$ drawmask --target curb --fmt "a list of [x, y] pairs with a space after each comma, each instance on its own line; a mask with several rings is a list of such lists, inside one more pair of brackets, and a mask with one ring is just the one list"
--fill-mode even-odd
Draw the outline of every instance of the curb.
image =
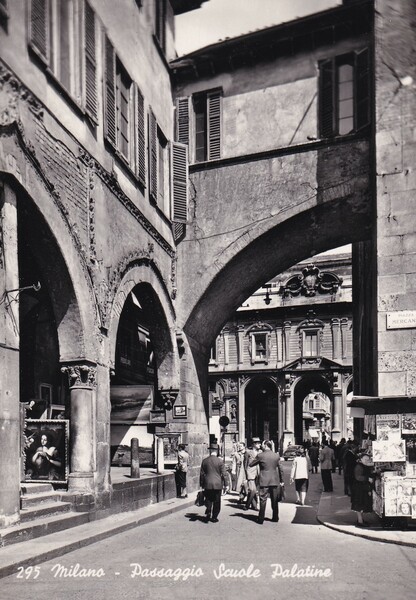
[[[0, 567], [0, 579], [12, 575], [21, 567], [33, 566], [61, 556], [75, 550], [105, 539], [134, 528], [154, 521], [189, 507], [194, 506], [194, 500], [188, 500], [188, 501], [174, 506], [163, 508], [158, 512], [148, 515], [132, 517], [131, 521], [111, 527], [106, 530], [88, 536], [88, 533], [84, 533], [85, 537], [65, 543], [55, 542], [57, 546], [48, 550], [41, 551], [37, 550], [37, 553], [22, 559], [11, 559], [9, 563]], [[40, 542], [41, 537], [27, 542], [23, 542], [3, 547], [2, 550], [15, 548], [20, 549], [24, 543]], [[100, 524], [101, 520], [97, 520], [84, 525]], [[73, 528], [72, 532], [76, 533], [76, 528]], [[158, 505], [151, 505], [153, 508]], [[51, 540], [51, 544], [55, 543]]]
[[368, 540], [410, 547], [416, 547], [416, 542], [410, 542], [399, 540], [394, 540], [387, 538], [383, 537], [379, 537], [377, 534], [373, 536], [353, 530], [349, 531], [344, 529], [340, 526], [328, 523], [323, 520], [318, 515], [317, 518], [318, 522], [326, 527], [335, 531], [356, 537], [360, 537]]

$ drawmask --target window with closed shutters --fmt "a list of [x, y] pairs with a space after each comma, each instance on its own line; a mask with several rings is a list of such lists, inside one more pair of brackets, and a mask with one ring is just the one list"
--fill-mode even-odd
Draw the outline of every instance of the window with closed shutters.
[[324, 60], [320, 64], [319, 89], [320, 137], [326, 137], [351, 134], [364, 128], [370, 123], [370, 89], [369, 66], [369, 52], [367, 48], [360, 51]]

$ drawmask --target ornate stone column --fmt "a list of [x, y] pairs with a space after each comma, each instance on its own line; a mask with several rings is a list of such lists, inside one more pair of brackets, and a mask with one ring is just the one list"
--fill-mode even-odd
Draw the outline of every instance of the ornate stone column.
[[21, 449], [20, 444], [19, 377], [19, 284], [17, 233], [17, 198], [12, 188], [0, 181], [0, 296], [2, 300], [0, 304], [0, 448], [1, 455], [0, 464], [0, 527], [6, 527], [15, 523], [19, 520], [20, 495], [20, 463]]
[[284, 362], [288, 362], [290, 359], [290, 342], [291, 322], [286, 320], [283, 324], [283, 344], [284, 354], [283, 358]]
[[292, 375], [287, 373], [285, 376], [284, 399], [285, 410], [284, 411], [285, 418], [284, 427], [284, 437], [283, 442], [284, 450], [287, 446], [289, 441], [293, 444], [294, 422], [293, 405], [292, 382]]
[[348, 319], [346, 318], [342, 318], [340, 322], [341, 331], [341, 335], [342, 359], [345, 359], [347, 356], [347, 350], [348, 346], [347, 341], [347, 337]]
[[342, 400], [341, 373], [335, 372], [333, 374], [333, 406], [332, 437], [334, 441], [339, 441], [341, 438], [342, 416], [343, 409]]
[[223, 335], [224, 349], [224, 363], [225, 365], [229, 363], [229, 329], [228, 327], [224, 327], [222, 334]]
[[96, 469], [96, 445], [95, 422], [96, 386], [97, 364], [87, 361], [79, 361], [65, 364], [60, 370], [68, 375], [70, 394], [70, 463], [69, 490], [93, 493], [94, 489], [94, 476]]
[[242, 390], [244, 384], [248, 377], [244, 375], [238, 378], [238, 423], [239, 439], [244, 441], [245, 435], [245, 394], [243, 388]]
[[244, 325], [238, 325], [237, 330], [237, 346], [238, 364], [242, 364], [244, 361], [244, 337], [245, 329]]
[[334, 360], [341, 358], [341, 344], [340, 323], [340, 319], [336, 318], [331, 319], [332, 341], [332, 350], [333, 348], [332, 356]]

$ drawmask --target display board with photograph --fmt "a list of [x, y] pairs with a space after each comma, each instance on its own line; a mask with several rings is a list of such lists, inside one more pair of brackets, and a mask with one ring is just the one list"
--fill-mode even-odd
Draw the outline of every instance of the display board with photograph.
[[68, 479], [68, 455], [69, 421], [62, 419], [58, 420], [46, 419], [27, 419], [25, 423], [25, 436], [26, 440], [24, 454], [24, 481], [39, 482], [66, 483]]

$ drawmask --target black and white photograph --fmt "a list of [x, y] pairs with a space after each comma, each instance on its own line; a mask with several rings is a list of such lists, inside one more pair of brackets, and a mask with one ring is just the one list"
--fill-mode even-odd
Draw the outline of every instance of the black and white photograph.
[[416, 553], [416, 0], [0, 0], [0, 600], [54, 598], [61, 600], [182, 600], [270, 598], [374, 600], [412, 597]]

